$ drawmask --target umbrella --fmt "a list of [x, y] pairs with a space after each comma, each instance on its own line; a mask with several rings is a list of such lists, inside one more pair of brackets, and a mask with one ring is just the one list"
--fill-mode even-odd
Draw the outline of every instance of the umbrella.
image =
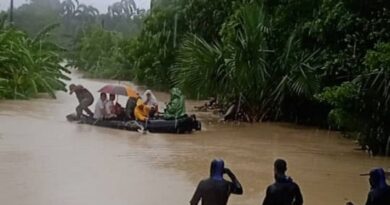
[[117, 85], [105, 85], [105, 86], [101, 88], [98, 92], [105, 93], [113, 94], [118, 95], [120, 95], [132, 97], [138, 97], [139, 95], [137, 91], [131, 87], [127, 86]]

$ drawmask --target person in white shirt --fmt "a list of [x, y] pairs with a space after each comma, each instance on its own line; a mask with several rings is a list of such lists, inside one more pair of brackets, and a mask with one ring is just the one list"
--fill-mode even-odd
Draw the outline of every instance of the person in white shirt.
[[150, 106], [148, 107], [158, 106], [158, 102], [156, 97], [155, 96], [152, 92], [151, 90], [147, 90], [143, 93], [142, 97], [142, 101], [143, 100], [145, 105]]
[[106, 93], [101, 93], [100, 96], [100, 98], [97, 102], [95, 106], [95, 110], [94, 117], [96, 119], [103, 119], [105, 116], [105, 105], [107, 101], [107, 97]]
[[148, 106], [150, 108], [150, 112], [149, 113], [150, 117], [153, 117], [157, 112], [158, 114], [158, 103], [157, 99], [154, 94], [153, 94], [151, 90], [146, 90], [143, 95], [142, 98], [143, 102], [144, 100], [144, 105]]
[[114, 106], [115, 96], [114, 94], [110, 94], [109, 96], [109, 100], [105, 103], [105, 113], [104, 118], [108, 119], [113, 118], [117, 117], [116, 116], [115, 112], [114, 111]]

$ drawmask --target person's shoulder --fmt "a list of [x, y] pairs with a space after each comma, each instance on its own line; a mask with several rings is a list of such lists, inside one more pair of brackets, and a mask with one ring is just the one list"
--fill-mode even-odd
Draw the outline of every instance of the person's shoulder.
[[199, 182], [198, 186], [200, 187], [203, 187], [210, 183], [210, 179], [206, 178], [207, 179], [203, 179]]
[[276, 182], [273, 183], [267, 186], [267, 190], [271, 190], [276, 189], [277, 184], [276, 183]]
[[292, 184], [297, 187], [299, 188], [299, 186], [297, 182], [291, 180], [291, 184]]
[[301, 189], [300, 188], [298, 184], [299, 183], [297, 183], [293, 181], [291, 181], [291, 185], [293, 188], [293, 189], [297, 191]]
[[204, 178], [206, 179], [203, 179], [199, 182], [202, 183], [207, 183], [213, 180], [209, 178]]

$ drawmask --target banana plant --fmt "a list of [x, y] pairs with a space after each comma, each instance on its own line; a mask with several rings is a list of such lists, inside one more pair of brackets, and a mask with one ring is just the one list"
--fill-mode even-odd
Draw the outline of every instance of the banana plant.
[[11, 27], [4, 27], [0, 29], [0, 87], [2, 87], [1, 98], [22, 99], [33, 97], [42, 92], [47, 93], [55, 99], [55, 90], [66, 90], [64, 80], [70, 80], [64, 73], [69, 71], [60, 65], [62, 59], [59, 54], [60, 49], [56, 45], [45, 40], [51, 30], [55, 28], [55, 26], [49, 26], [44, 29], [33, 39], [23, 32]]

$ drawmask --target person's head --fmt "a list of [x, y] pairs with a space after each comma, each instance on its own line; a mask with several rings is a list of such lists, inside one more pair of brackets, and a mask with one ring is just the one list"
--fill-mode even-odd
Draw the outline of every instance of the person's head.
[[215, 159], [211, 162], [210, 171], [210, 177], [215, 180], [222, 180], [225, 166], [224, 168], [224, 161], [220, 159]]
[[70, 93], [71, 95], [74, 91], [76, 87], [76, 85], [74, 84], [70, 84], [69, 87]]
[[383, 188], [387, 186], [386, 182], [386, 178], [384, 170], [381, 168], [374, 168], [376, 169], [372, 169], [369, 174], [370, 176], [369, 181], [372, 188], [372, 189]]
[[116, 98], [114, 94], [110, 94], [109, 97], [110, 100], [112, 101], [116, 100], [114, 99]]
[[152, 93], [148, 92], [146, 94], [147, 99], [151, 99], [151, 94]]
[[138, 99], [136, 103], [137, 107], [142, 110], [143, 108], [144, 110], [144, 101], [142, 99]]
[[281, 159], [277, 159], [276, 161], [275, 159], [274, 166], [274, 170], [275, 176], [278, 175], [284, 175], [287, 169], [287, 164], [285, 160]]
[[100, 99], [103, 101], [104, 101], [108, 98], [107, 97], [106, 93], [101, 93], [100, 95]]
[[175, 87], [171, 89], [171, 98], [178, 97], [182, 95], [181, 90], [178, 88]]

